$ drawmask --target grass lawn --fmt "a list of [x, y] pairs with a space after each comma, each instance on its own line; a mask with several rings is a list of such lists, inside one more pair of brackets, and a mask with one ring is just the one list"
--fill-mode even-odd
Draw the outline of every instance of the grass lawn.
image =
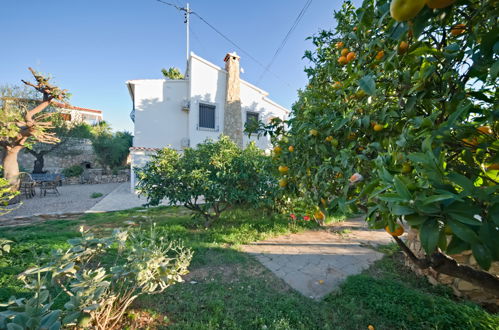
[[[210, 229], [206, 231], [185, 209], [169, 207], [152, 209], [86, 215], [79, 220], [71, 221], [51, 221], [32, 226], [0, 229], [0, 236], [14, 241], [11, 253], [0, 257], [0, 301], [6, 301], [11, 295], [26, 296], [27, 293], [15, 276], [36, 261], [37, 256], [52, 249], [66, 247], [66, 240], [78, 236], [78, 226], [83, 225], [100, 232], [126, 226], [126, 222], [131, 220], [144, 226], [152, 220], [165, 230], [172, 239], [180, 239], [195, 251], [189, 274], [184, 283], [174, 285], [161, 295], [144, 296], [135, 303], [133, 316], [145, 311], [158, 318], [167, 320], [169, 328], [180, 329], [367, 329], [368, 325], [373, 325], [377, 329], [499, 329], [499, 316], [490, 314], [470, 302], [456, 300], [447, 288], [432, 286], [403, 267], [400, 253], [395, 246], [382, 247], [387, 256], [376, 263], [362, 274], [349, 277], [343, 285], [340, 292], [329, 295], [322, 301], [315, 301], [304, 297], [294, 291], [250, 256], [238, 251], [237, 245], [289, 232], [288, 220], [284, 217], [264, 215], [260, 212], [234, 211], [228, 214]], [[299, 227], [295, 230], [302, 230], [307, 228]], [[311, 229], [313, 224], [306, 223]]]

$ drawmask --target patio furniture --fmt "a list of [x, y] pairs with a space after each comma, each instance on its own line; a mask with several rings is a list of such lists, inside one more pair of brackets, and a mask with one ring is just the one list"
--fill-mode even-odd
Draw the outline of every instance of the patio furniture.
[[58, 196], [60, 195], [60, 194], [57, 188], [61, 179], [59, 175], [58, 175], [51, 181], [42, 181], [40, 187], [40, 195], [43, 195], [44, 197], [48, 194], [54, 194]]
[[52, 173], [42, 173], [38, 174], [31, 174], [33, 180], [40, 184], [43, 182], [47, 182], [54, 181], [58, 176], [59, 178], [59, 186], [62, 186], [62, 180], [65, 178], [64, 175], [60, 174]]
[[33, 179], [30, 174], [25, 172], [21, 172], [18, 176], [20, 186], [19, 187], [21, 194], [25, 196], [26, 198], [30, 198], [35, 197], [36, 193], [35, 189], [36, 183]]

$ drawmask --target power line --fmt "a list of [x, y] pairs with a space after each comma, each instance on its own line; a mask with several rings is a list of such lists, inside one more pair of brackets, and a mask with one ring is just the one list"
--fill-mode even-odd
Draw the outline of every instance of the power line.
[[[263, 64], [240, 46], [224, 34], [196, 12], [192, 11], [188, 11], [192, 14], [196, 16], [218, 34], [227, 41], [239, 50], [240, 52], [244, 54], [253, 61], [264, 69], [265, 69], [265, 72], [269, 72], [273, 75], [280, 81], [285, 84], [289, 87], [292, 87], [288, 83], [281, 79], [278, 75], [271, 71]], [[187, 11], [187, 8], [182, 8], [172, 3], [166, 2], [162, 0], [155, 0], [161, 3], [175, 8], [181, 11]]]
[[312, 2], [312, 0], [307, 0], [307, 1], [304, 6], [301, 10], [290, 28], [286, 34], [284, 38], [274, 54], [271, 60], [262, 73], [259, 78], [257, 82], [257, 84], [261, 81], [264, 76], [266, 72], [268, 72], [270, 68], [276, 59], [278, 55], [282, 50], [287, 42], [289, 38], [292, 33], [296, 28], [303, 17], [310, 6]]

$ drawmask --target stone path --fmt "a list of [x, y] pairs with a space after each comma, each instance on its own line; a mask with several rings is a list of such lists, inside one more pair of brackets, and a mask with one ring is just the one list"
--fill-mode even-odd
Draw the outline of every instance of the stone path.
[[320, 299], [338, 288], [341, 283], [348, 276], [356, 274], [369, 267], [373, 262], [382, 258], [383, 254], [374, 250], [374, 246], [391, 243], [392, 239], [385, 231], [369, 230], [362, 219], [354, 219], [326, 227], [325, 230], [311, 231], [283, 236], [242, 246], [242, 250], [254, 255], [261, 263], [296, 290], [308, 297], [315, 299]]
[[[87, 213], [94, 213], [124, 210], [133, 208], [140, 207], [147, 203], [147, 199], [131, 192], [130, 182], [126, 182], [121, 184], [113, 191], [98, 203], [88, 210]], [[165, 202], [160, 205], [169, 205]]]

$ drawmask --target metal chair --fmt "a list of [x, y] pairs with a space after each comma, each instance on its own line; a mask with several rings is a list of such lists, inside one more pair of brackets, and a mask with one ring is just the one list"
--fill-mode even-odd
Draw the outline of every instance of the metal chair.
[[41, 183], [40, 190], [40, 195], [46, 196], [48, 192], [48, 194], [54, 194], [58, 196], [60, 195], [60, 194], [57, 188], [61, 179], [59, 175], [58, 175], [51, 181], [45, 181]]
[[21, 194], [25, 196], [27, 198], [31, 198], [35, 196], [36, 195], [35, 186], [36, 188], [36, 183], [33, 179], [30, 174], [25, 172], [21, 172], [18, 176], [19, 182], [19, 187]]

